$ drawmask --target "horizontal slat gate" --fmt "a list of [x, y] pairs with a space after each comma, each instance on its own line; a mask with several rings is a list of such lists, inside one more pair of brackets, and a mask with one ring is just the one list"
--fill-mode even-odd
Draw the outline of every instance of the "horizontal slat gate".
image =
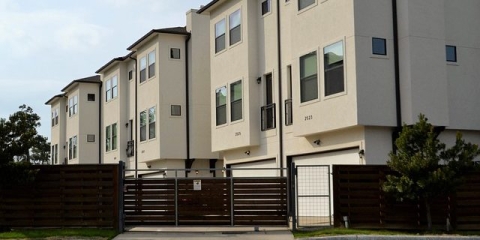
[[[125, 225], [222, 225], [287, 225], [287, 178], [246, 178], [170, 179], [125, 179], [124, 202]], [[195, 183], [200, 183], [200, 186], [194, 187]]]

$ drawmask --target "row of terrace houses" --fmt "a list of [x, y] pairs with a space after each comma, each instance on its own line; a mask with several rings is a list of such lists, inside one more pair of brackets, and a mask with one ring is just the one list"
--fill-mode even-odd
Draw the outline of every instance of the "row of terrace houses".
[[[480, 1], [469, 0], [214, 0], [197, 10], [188, 10], [186, 27], [154, 29], [127, 48], [130, 52], [127, 56], [115, 58], [98, 69], [97, 75], [73, 81], [46, 103], [52, 108], [52, 159], [55, 164], [112, 163], [124, 160], [129, 170], [152, 169], [157, 171], [137, 173], [146, 176], [170, 176], [168, 169], [193, 169], [180, 174], [200, 176], [217, 176], [223, 173], [211, 169], [226, 167], [245, 168], [287, 168], [292, 161], [299, 165], [366, 164], [384, 164], [402, 124], [413, 124], [421, 112], [442, 132], [440, 137], [449, 144], [453, 143], [456, 132], [461, 131], [467, 141], [480, 144], [480, 98], [476, 97], [480, 88], [480, 32], [475, 23], [480, 22]], [[284, 171], [247, 171], [238, 175], [283, 175]]]

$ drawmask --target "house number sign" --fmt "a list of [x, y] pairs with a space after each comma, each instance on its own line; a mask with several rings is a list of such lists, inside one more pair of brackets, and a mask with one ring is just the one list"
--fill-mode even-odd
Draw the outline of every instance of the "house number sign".
[[201, 189], [201, 180], [193, 180], [193, 190], [196, 191], [200, 191]]

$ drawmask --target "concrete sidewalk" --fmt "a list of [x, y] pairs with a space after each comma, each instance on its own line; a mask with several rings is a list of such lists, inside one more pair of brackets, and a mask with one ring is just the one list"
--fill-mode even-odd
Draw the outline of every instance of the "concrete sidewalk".
[[225, 239], [225, 238], [233, 240], [237, 239], [254, 240], [258, 239], [267, 240], [292, 240], [294, 239], [293, 235], [287, 227], [259, 227], [258, 231], [255, 231], [254, 227], [194, 227], [183, 226], [179, 227], [156, 227], [141, 226], [128, 229], [127, 232], [121, 234], [114, 238], [114, 240], [136, 239], [141, 240], [163, 240], [186, 239], [213, 240], [211, 239]]
[[434, 240], [438, 239], [443, 240], [480, 240], [480, 236], [444, 236], [440, 235], [424, 236], [409, 236], [395, 235], [391, 236], [369, 235], [345, 235], [343, 236], [338, 236], [320, 237], [302, 238], [302, 240]]

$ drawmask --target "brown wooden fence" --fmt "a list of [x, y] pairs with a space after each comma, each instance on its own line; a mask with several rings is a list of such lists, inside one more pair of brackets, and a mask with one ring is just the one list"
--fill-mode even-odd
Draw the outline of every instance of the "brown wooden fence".
[[[125, 179], [124, 207], [125, 219], [125, 225], [129, 226], [136, 225], [282, 225], [287, 226], [287, 189], [286, 178], [239, 178], [191, 179]], [[201, 183], [196, 189], [195, 184]]]
[[[348, 216], [351, 228], [359, 228], [424, 229], [426, 225], [426, 219], [423, 201], [406, 201], [400, 202], [382, 191], [381, 187], [387, 175], [395, 173], [386, 166], [333, 165], [334, 211], [334, 226], [338, 227], [344, 225], [343, 216]], [[456, 230], [480, 230], [480, 174], [476, 172], [467, 176], [466, 181], [458, 190], [456, 194], [439, 198], [434, 201], [431, 208], [433, 227], [445, 229], [447, 218]]]
[[95, 227], [119, 229], [119, 214], [118, 185], [121, 173], [118, 165], [63, 165], [61, 166], [34, 166], [38, 173], [34, 183], [22, 186], [11, 186], [0, 188], [0, 226], [17, 227]]

